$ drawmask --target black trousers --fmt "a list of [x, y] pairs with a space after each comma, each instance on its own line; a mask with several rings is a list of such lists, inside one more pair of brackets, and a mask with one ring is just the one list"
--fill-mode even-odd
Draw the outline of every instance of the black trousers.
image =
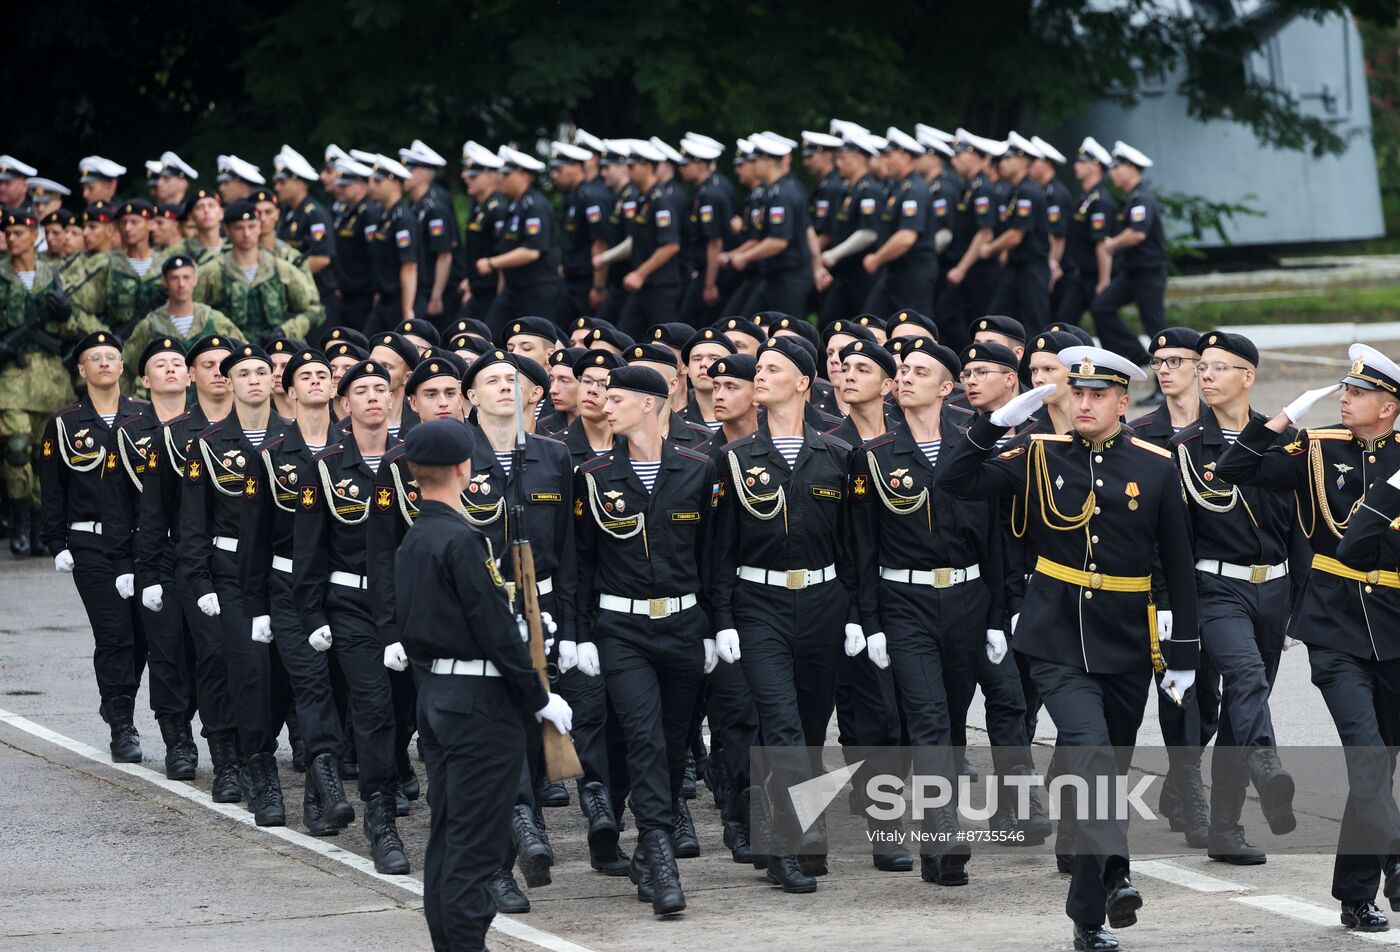
[[[729, 311], [726, 316], [735, 314], [746, 316], [765, 310], [776, 311], [800, 318], [806, 318], [808, 297], [813, 287], [813, 277], [806, 267], [800, 266], [782, 271], [762, 273], [754, 276], [747, 295], [742, 301], [743, 306]], [[733, 304], [741, 303], [736, 295]]]
[[[153, 612], [138, 604], [135, 609], [139, 612], [140, 625], [146, 636], [148, 655], [150, 703], [155, 717], [178, 716], [191, 720], [196, 710], [195, 665], [194, 646], [178, 603], [174, 579], [167, 578], [160, 581], [167, 603], [160, 612]], [[132, 602], [139, 602], [139, 589]]]
[[341, 720], [336, 710], [332, 690], [329, 660], [326, 653], [317, 651], [308, 643], [292, 593], [290, 574], [274, 570], [269, 579], [269, 596], [275, 648], [290, 681], [297, 715], [308, 761], [327, 751], [338, 758], [342, 755], [343, 737]]
[[920, 266], [908, 266], [896, 269], [888, 265], [876, 276], [868, 292], [863, 310], [884, 319], [901, 308], [914, 310], [932, 318], [935, 312], [934, 290], [938, 276], [937, 259]]
[[492, 332], [494, 338], [510, 321], [527, 316], [553, 317], [557, 310], [560, 297], [565, 293], [563, 280], [556, 276], [551, 280], [545, 280], [533, 285], [522, 287], [505, 286], [497, 295], [485, 319]]
[[564, 293], [559, 297], [555, 313], [551, 316], [558, 327], [568, 329], [576, 317], [591, 315], [591, 309], [589, 302], [589, 292], [592, 286], [592, 276], [591, 271], [588, 275], [564, 279]]
[[576, 668], [559, 675], [554, 688], [570, 705], [573, 711], [573, 727], [571, 734], [584, 773], [579, 783], [599, 782], [608, 790], [611, 784], [610, 763], [606, 734], [607, 712], [605, 679], [586, 676]]
[[723, 300], [720, 309], [720, 317], [741, 315], [746, 316], [754, 309], [749, 306], [755, 290], [760, 281], [759, 275], [750, 271], [738, 273], [732, 292]]
[[497, 290], [493, 287], [488, 289], [480, 289], [472, 288], [470, 297], [459, 304], [457, 319], [472, 319], [486, 321], [497, 294]]
[[[843, 261], [833, 273], [833, 282], [825, 294], [820, 313], [820, 325], [824, 327], [837, 320], [850, 320], [862, 312], [874, 281], [874, 276], [865, 271], [858, 261], [852, 266], [846, 266]], [[882, 319], [888, 316], [889, 311], [877, 312]], [[932, 316], [931, 312], [923, 312], [928, 316]]]
[[391, 330], [402, 320], [403, 314], [399, 291], [395, 290], [392, 294], [380, 294], [369, 314], [363, 329], [366, 335], [371, 338], [379, 333]]
[[1039, 260], [1017, 265], [1008, 264], [1004, 269], [995, 294], [989, 307], [990, 313], [1010, 316], [1020, 321], [1028, 333], [1037, 333], [1050, 325], [1051, 321], [1048, 260]]
[[[1079, 668], [1032, 657], [1029, 668], [1058, 731], [1056, 758], [1063, 772], [1089, 778], [1122, 776], [1129, 769], [1150, 683], [1149, 671], [1117, 674], [1093, 674]], [[1072, 878], [1065, 906], [1067, 915], [1078, 924], [1103, 924], [1108, 877], [1129, 868], [1125, 821], [1092, 819], [1098, 812], [1094, 792], [1095, 784], [1090, 781], [1088, 803], [1079, 811], [1090, 818], [1076, 822], [1080, 850], [1073, 858]]]
[[725, 303], [734, 292], [737, 285], [735, 274], [731, 269], [721, 269], [717, 277], [716, 284], [719, 295], [718, 301], [713, 305], [705, 303], [703, 295], [705, 279], [705, 269], [703, 263], [698, 270], [692, 273], [681, 296], [679, 307], [680, 320], [699, 330], [710, 326], [722, 317], [736, 312], [723, 311]]
[[[369, 318], [374, 305], [374, 296], [373, 292], [354, 293], [341, 291], [339, 295], [338, 323], [357, 330], [366, 331], [369, 323]], [[326, 326], [331, 326], [329, 319]]]
[[1077, 271], [1066, 271], [1057, 284], [1053, 314], [1056, 323], [1080, 325], [1085, 314], [1089, 309], [1094, 299], [1097, 274]]
[[938, 327], [940, 341], [958, 352], [970, 342], [967, 329], [972, 321], [986, 314], [999, 281], [1000, 267], [996, 261], [984, 260], [972, 266], [960, 284], [947, 282], [935, 305], [934, 317]]
[[1268, 700], [1278, 673], [1291, 600], [1288, 578], [1257, 584], [1198, 572], [1197, 581], [1202, 648], [1214, 671], [1223, 679], [1217, 741], [1212, 760], [1212, 782], [1242, 789], [1248, 784], [1246, 757], [1249, 748], [1277, 746]]
[[71, 533], [69, 551], [73, 558], [73, 580], [85, 609], [94, 636], [93, 663], [99, 694], [104, 710], [106, 702], [115, 697], [136, 697], [146, 662], [146, 647], [143, 635], [138, 646], [133, 608], [116, 592], [114, 571], [102, 535], [76, 531]]
[[687, 747], [687, 734], [694, 702], [703, 674], [703, 641], [709, 630], [703, 611], [694, 607], [668, 618], [655, 620], [634, 614], [599, 610], [595, 627], [595, 637], [607, 692], [625, 739], [631, 804], [640, 837], [652, 829], [671, 829], [674, 801], [681, 796]]
[[[1029, 748], [1030, 736], [1027, 730], [1027, 707], [1022, 688], [1018, 660], [1013, 646], [1009, 641], [1007, 654], [1000, 663], [993, 664], [985, 653], [985, 627], [983, 633], [983, 649], [976, 653], [977, 681], [983, 691], [988, 736], [996, 772], [1003, 775], [1029, 770], [1033, 764]], [[966, 745], [965, 733], [959, 745]], [[966, 714], [960, 721], [965, 725]]]
[[1092, 302], [1091, 309], [1099, 339], [1104, 347], [1140, 365], [1148, 364], [1149, 357], [1138, 339], [1127, 327], [1119, 314], [1120, 309], [1131, 302], [1137, 305], [1144, 334], [1151, 338], [1165, 327], [1165, 293], [1167, 285], [1167, 272], [1164, 266], [1160, 271], [1133, 271], [1115, 268], [1110, 283]]
[[383, 666], [384, 643], [379, 638], [370, 604], [370, 595], [364, 590], [331, 584], [326, 602], [326, 612], [332, 635], [332, 647], [345, 678], [359, 764], [359, 787], [361, 799], [367, 800], [376, 793], [389, 791], [397, 778], [395, 759], [395, 715], [388, 669]]
[[[178, 605], [194, 646], [195, 660], [195, 693], [203, 736], [239, 728], [229, 683], [228, 662], [219, 620], [205, 615], [198, 607], [194, 597], [182, 588], [177, 591]], [[168, 612], [176, 608], [168, 596], [163, 611]]]
[[394, 712], [394, 750], [395, 777], [400, 780], [407, 780], [412, 773], [409, 749], [416, 727], [417, 682], [415, 669], [411, 667], [403, 672], [386, 668], [390, 683], [392, 701]]
[[255, 754], [275, 751], [280, 722], [274, 727], [272, 711], [271, 646], [251, 641], [251, 619], [244, 611], [237, 555], [215, 548], [211, 560], [211, 574], [220, 606], [220, 615], [216, 618], [223, 640], [229, 680], [229, 693], [233, 706], [239, 734], [241, 752], [245, 759]]
[[[1308, 646], [1312, 682], [1321, 692], [1342, 741], [1347, 764], [1348, 795], [1342, 818], [1331, 893], [1339, 901], [1369, 900], [1375, 898], [1387, 855], [1400, 854], [1400, 813], [1393, 795], [1394, 747], [1400, 740], [1400, 660], [1384, 661], [1361, 658], [1337, 650]], [[1363, 852], [1374, 847], [1375, 853]]]
[[428, 779], [427, 796], [430, 809], [430, 830], [424, 858], [424, 912], [436, 952], [479, 952], [485, 948], [484, 938], [497, 909], [486, 884], [489, 877], [506, 862], [509, 837], [509, 821], [515, 796], [515, 779], [522, 769], [524, 734], [521, 716], [502, 679], [426, 674], [422, 679], [417, 712]]
[[719, 758], [730, 793], [723, 806], [723, 820], [742, 820], [747, 818], [748, 803], [743, 791], [751, 785], [750, 748], [759, 743], [759, 725], [758, 712], [741, 665], [720, 662], [708, 678], [706, 710], [711, 732], [711, 756]]
[[636, 340], [643, 340], [647, 329], [655, 324], [677, 321], [680, 289], [676, 283], [653, 287], [649, 282], [638, 291], [628, 293], [624, 302], [617, 326], [620, 331]]

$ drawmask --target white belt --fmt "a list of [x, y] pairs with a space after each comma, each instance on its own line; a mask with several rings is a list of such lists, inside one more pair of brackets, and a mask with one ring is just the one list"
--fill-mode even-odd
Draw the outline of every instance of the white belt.
[[433, 674], [461, 675], [485, 677], [501, 677], [500, 671], [491, 661], [482, 659], [466, 660], [440, 658], [431, 661], [431, 670]]
[[1275, 565], [1240, 565], [1217, 560], [1203, 559], [1197, 562], [1195, 567], [1198, 571], [1259, 584], [1281, 578], [1288, 574], [1288, 561]]
[[293, 573], [293, 559], [274, 555], [271, 560], [272, 569], [286, 573]]
[[980, 565], [974, 564], [966, 568], [938, 568], [931, 570], [922, 570], [900, 569], [881, 566], [878, 573], [882, 579], [905, 584], [920, 585], [927, 585], [937, 589], [947, 588], [980, 578]]
[[89, 521], [85, 522], [77, 522], [68, 524], [69, 531], [92, 533], [93, 534], [102, 534], [102, 523]]
[[634, 599], [606, 594], [600, 594], [598, 604], [600, 609], [618, 612], [645, 615], [653, 619], [663, 619], [695, 606], [698, 600], [696, 594], [688, 594], [678, 597], [642, 599]]
[[536, 580], [537, 594], [542, 595], [552, 594], [553, 586], [552, 577]]
[[238, 546], [238, 539], [229, 537], [219, 536], [215, 536], [211, 538], [214, 547], [230, 553], [237, 552]]
[[794, 590], [800, 590], [835, 579], [837, 567], [833, 564], [820, 569], [771, 570], [749, 566], [738, 566], [736, 573], [739, 579]]
[[347, 587], [361, 589], [367, 589], [368, 583], [367, 577], [345, 572], [338, 571], [334, 571], [330, 573], [329, 579], [330, 583]]

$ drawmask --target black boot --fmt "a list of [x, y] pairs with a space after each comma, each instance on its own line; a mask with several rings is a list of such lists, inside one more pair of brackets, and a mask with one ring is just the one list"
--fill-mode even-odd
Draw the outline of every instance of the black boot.
[[390, 875], [406, 875], [411, 870], [396, 825], [392, 792], [381, 792], [372, 795], [366, 804], [363, 825], [365, 836], [370, 841], [372, 857], [377, 872]]
[[1210, 824], [1210, 811], [1205, 796], [1199, 764], [1182, 765], [1177, 772], [1177, 793], [1180, 800], [1185, 838], [1189, 847], [1198, 849], [1208, 847]]
[[1268, 860], [1265, 851], [1248, 843], [1245, 839], [1239, 822], [1246, 795], [1245, 788], [1231, 783], [1224, 777], [1217, 777], [1211, 791], [1211, 818], [1207, 851], [1209, 859], [1236, 865], [1260, 865]]
[[31, 554], [37, 557], [50, 557], [56, 554], [41, 540], [41, 522], [38, 509], [34, 509], [29, 512], [30, 523], [30, 546]]
[[305, 747], [301, 732], [297, 715], [294, 709], [288, 711], [285, 718], [287, 729], [288, 739], [292, 754], [292, 768], [299, 773], [305, 773], [307, 769], [307, 761]]
[[528, 887], [533, 888], [549, 885], [552, 881], [551, 870], [553, 863], [552, 850], [544, 840], [529, 805], [517, 804], [513, 811], [511, 832], [513, 844], [518, 857], [521, 871]]
[[970, 846], [957, 840], [960, 825], [953, 807], [946, 806], [937, 809], [935, 813], [935, 828], [938, 833], [940, 842], [951, 845], [942, 853], [921, 855], [921, 879], [940, 886], [962, 886], [970, 882], [966, 867], [970, 859]]
[[214, 733], [209, 736], [208, 741], [214, 774], [211, 794], [214, 802], [223, 803], [234, 803], [242, 801], [242, 790], [239, 780], [238, 749], [236, 731], [227, 730]]
[[561, 783], [545, 780], [539, 786], [536, 792], [536, 801], [540, 808], [558, 808], [568, 806], [570, 799], [567, 787]]
[[1358, 932], [1383, 932], [1389, 929], [1388, 919], [1373, 900], [1364, 900], [1351, 902], [1342, 901], [1340, 920], [1343, 926]]
[[697, 773], [695, 761], [692, 755], [687, 755], [684, 771], [682, 786], [682, 795], [684, 799], [695, 799], [697, 795]]
[[[1182, 807], [1176, 788], [1176, 768], [1172, 765], [1163, 779], [1161, 791], [1159, 795], [1158, 812], [1168, 820], [1170, 832], [1181, 832], [1185, 830]], [[1067, 815], [1062, 812], [1061, 816]]]
[[109, 699], [106, 703], [107, 719], [110, 729], [111, 739], [109, 745], [113, 763], [140, 763], [143, 758], [139, 742], [139, 735], [133, 723], [134, 713], [134, 701], [129, 695]]
[[676, 858], [697, 858], [700, 854], [700, 847], [693, 820], [686, 799], [683, 797], [676, 800], [673, 805], [673, 815], [671, 835], [671, 844]]
[[1119, 949], [1120, 945], [1116, 937], [1101, 924], [1088, 924], [1074, 923], [1073, 946], [1075, 950], [1085, 950], [1085, 952], [1112, 952]]
[[531, 908], [530, 901], [520, 889], [512, 873], [514, 854], [512, 849], [503, 865], [491, 875], [487, 882], [487, 887], [495, 900], [497, 911], [507, 914], [519, 914], [528, 913]]
[[1292, 805], [1295, 788], [1293, 778], [1283, 769], [1275, 747], [1256, 747], [1251, 750], [1247, 758], [1248, 768], [1251, 780], [1260, 798], [1262, 811], [1272, 833], [1276, 835], [1285, 835], [1294, 831], [1297, 824]]
[[654, 895], [647, 849], [647, 839], [643, 837], [639, 839], [629, 863], [628, 876], [630, 880], [637, 888], [637, 898], [639, 902], [652, 902]]
[[164, 715], [157, 719], [166, 748], [165, 761], [165, 773], [168, 779], [186, 781], [195, 779], [197, 767], [197, 750], [194, 757], [189, 756], [194, 744], [185, 745], [185, 735], [190, 728], [182, 715]]
[[648, 865], [652, 888], [652, 906], [654, 914], [658, 916], [672, 915], [686, 910], [686, 901], [681, 886], [675, 856], [672, 851], [670, 838], [665, 830], [651, 830], [645, 835]]
[[[769, 807], [765, 790], [760, 786], [751, 786], [739, 792], [742, 802], [740, 806], [741, 811], [749, 816], [750, 846], [750, 860], [754, 869], [764, 870], [768, 867], [769, 856], [753, 848], [753, 840], [770, 846], [773, 840]], [[756, 814], [751, 811], [757, 807]]]
[[873, 864], [875, 868], [885, 871], [907, 872], [913, 869], [913, 857], [904, 845], [903, 828], [899, 821], [887, 822], [868, 819], [867, 823], [872, 849]]
[[796, 857], [788, 854], [772, 854], [767, 857], [766, 872], [767, 879], [771, 884], [780, 886], [785, 893], [796, 894], [804, 894], [814, 892], [817, 888], [817, 882], [814, 877], [804, 872]]
[[747, 826], [741, 820], [723, 820], [723, 840], [725, 845], [731, 852], [733, 862], [741, 864], [749, 864], [752, 860], [750, 838]]
[[421, 783], [410, 763], [399, 778], [399, 788], [403, 795], [410, 801], [417, 801], [421, 795]]
[[303, 821], [309, 834], [316, 837], [323, 837], [337, 835], [341, 827], [327, 818], [322, 807], [322, 802], [319, 796], [317, 785], [308, 778], [304, 787], [303, 810]]
[[828, 850], [825, 821], [824, 817], [819, 816], [809, 829], [802, 834], [796, 858], [804, 874], [816, 877], [828, 875], [827, 857]]
[[1137, 923], [1137, 912], [1143, 904], [1141, 895], [1132, 884], [1126, 869], [1121, 869], [1115, 874], [1111, 873], [1106, 877], [1108, 893], [1105, 905], [1105, 916], [1110, 926], [1115, 929], [1129, 927]]
[[31, 525], [29, 504], [27, 500], [11, 501], [11, 515], [10, 550], [13, 556], [18, 559], [25, 559], [31, 555]]
[[1054, 832], [1054, 828], [1049, 818], [1043, 799], [1037, 790], [1029, 789], [1029, 817], [1017, 824], [1023, 838], [1015, 841], [1014, 845], [1027, 847], [1042, 845]]
[[386, 790], [392, 794], [396, 817], [406, 817], [410, 815], [411, 809], [410, 802], [397, 780], [385, 786]]
[[609, 794], [601, 783], [594, 781], [584, 784], [580, 789], [580, 805], [589, 823], [587, 837], [591, 867], [605, 875], [614, 876], [627, 875], [628, 859], [618, 848], [619, 833]]
[[246, 773], [250, 795], [249, 808], [253, 812], [256, 825], [261, 827], [284, 826], [286, 822], [284, 801], [275, 756], [271, 753], [263, 752], [250, 756]]
[[356, 743], [352, 724], [347, 721], [344, 731], [343, 753], [338, 765], [339, 773], [342, 780], [358, 779], [359, 773]]
[[1400, 911], [1400, 857], [1388, 856], [1384, 866], [1384, 877], [1383, 894], [1389, 902], [1392, 911]]
[[308, 787], [315, 786], [322, 811], [327, 820], [340, 828], [344, 828], [354, 821], [355, 817], [354, 809], [346, 795], [341, 781], [335, 756], [329, 752], [322, 752], [314, 756], [311, 762], [306, 781]]

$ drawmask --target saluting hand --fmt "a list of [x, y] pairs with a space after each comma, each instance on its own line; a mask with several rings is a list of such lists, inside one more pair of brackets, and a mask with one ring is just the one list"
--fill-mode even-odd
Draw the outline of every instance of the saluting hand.
[[1017, 396], [991, 414], [990, 420], [994, 425], [1006, 427], [1017, 426], [1029, 419], [1043, 404], [1046, 397], [1055, 390], [1056, 384], [1047, 384], [1033, 389]]

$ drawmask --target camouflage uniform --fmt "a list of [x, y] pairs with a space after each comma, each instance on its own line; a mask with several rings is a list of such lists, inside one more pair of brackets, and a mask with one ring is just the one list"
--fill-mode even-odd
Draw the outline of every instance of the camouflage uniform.
[[207, 247], [199, 239], [197, 235], [193, 235], [178, 243], [168, 250], [168, 254], [182, 253], [193, 257], [199, 266], [216, 258], [222, 252]]
[[269, 330], [291, 339], [304, 340], [324, 319], [324, 309], [310, 275], [267, 251], [260, 249], [258, 269], [251, 284], [234, 260], [232, 251], [226, 252], [199, 267], [194, 296], [196, 300], [223, 311], [240, 329], [240, 336], [249, 341], [256, 341]]
[[[105, 273], [100, 274], [79, 292], [75, 305], [88, 312], [100, 316], [107, 326], [123, 337], [151, 310], [165, 301], [166, 294], [162, 281], [161, 265], [165, 258], [163, 253], [153, 249], [151, 263], [145, 275], [138, 275], [123, 251], [112, 250], [98, 267], [105, 265]], [[91, 298], [99, 299], [101, 306], [89, 307], [86, 302]]]
[[276, 239], [274, 253], [278, 258], [289, 263], [310, 275], [304, 255], [288, 242], [280, 238]]
[[153, 310], [133, 328], [131, 334], [126, 337], [123, 349], [124, 370], [121, 390], [130, 395], [144, 395], [144, 388], [140, 387], [137, 367], [140, 356], [150, 342], [159, 337], [171, 337], [186, 345], [202, 337], [212, 334], [239, 339], [242, 332], [225, 314], [204, 304], [196, 303], [189, 334], [181, 334], [171, 318], [168, 304], [163, 304]]

